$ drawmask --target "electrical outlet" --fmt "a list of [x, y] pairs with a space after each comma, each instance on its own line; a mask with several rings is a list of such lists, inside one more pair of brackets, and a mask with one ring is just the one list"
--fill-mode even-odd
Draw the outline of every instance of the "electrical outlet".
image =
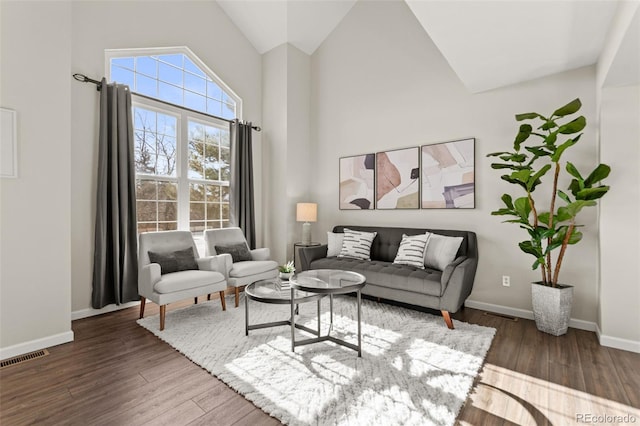
[[510, 287], [510, 276], [502, 276], [502, 285], [506, 287]]

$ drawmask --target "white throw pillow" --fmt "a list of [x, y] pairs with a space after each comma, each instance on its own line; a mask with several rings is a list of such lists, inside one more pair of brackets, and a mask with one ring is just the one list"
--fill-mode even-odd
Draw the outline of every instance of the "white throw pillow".
[[328, 242], [328, 246], [327, 257], [332, 257], [337, 256], [340, 254], [342, 247], [344, 237], [344, 233], [339, 233], [327, 232]]
[[423, 234], [408, 236], [404, 233], [396, 256], [393, 262], [395, 264], [400, 264], [407, 265], [422, 269], [425, 268], [424, 263], [425, 251], [430, 234], [428, 233]]
[[424, 263], [426, 267], [442, 271], [451, 263], [455, 260], [457, 252], [463, 240], [463, 237], [452, 237], [431, 233], [430, 235], [425, 252]]
[[370, 260], [370, 251], [372, 243], [378, 232], [364, 232], [352, 230], [345, 228], [344, 231], [344, 236], [341, 251], [338, 257], [345, 257], [366, 260]]

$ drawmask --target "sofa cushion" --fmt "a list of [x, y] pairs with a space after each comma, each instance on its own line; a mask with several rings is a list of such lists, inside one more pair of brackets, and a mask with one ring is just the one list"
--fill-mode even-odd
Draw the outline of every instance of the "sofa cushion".
[[233, 263], [232, 269], [229, 273], [229, 277], [239, 278], [258, 274], [278, 269], [278, 263], [275, 261], [267, 260], [265, 261], [245, 261], [237, 262]]
[[377, 233], [375, 232], [365, 232], [357, 231], [345, 228], [342, 248], [338, 257], [343, 257], [365, 260], [370, 260], [370, 255], [371, 245]]
[[161, 278], [154, 286], [154, 291], [158, 293], [170, 293], [202, 287], [218, 283], [223, 282], [225, 278], [221, 273], [212, 271], [190, 270], [163, 274]]
[[378, 261], [366, 261], [348, 258], [321, 258], [311, 262], [311, 269], [334, 269], [352, 271], [360, 273], [364, 275], [369, 283], [384, 287], [395, 288], [439, 297], [442, 293], [441, 278], [442, 272], [431, 269], [419, 269], [411, 266], [395, 264], [390, 262]]
[[395, 264], [401, 264], [415, 267], [421, 269], [425, 268], [424, 262], [425, 254], [425, 250], [430, 234], [422, 234], [411, 236], [404, 234], [399, 247], [398, 252], [393, 262]]

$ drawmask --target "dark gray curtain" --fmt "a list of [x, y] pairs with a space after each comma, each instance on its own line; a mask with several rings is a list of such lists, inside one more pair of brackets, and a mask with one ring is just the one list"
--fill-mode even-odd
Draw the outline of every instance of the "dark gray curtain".
[[138, 268], [137, 263], [137, 240], [135, 186], [135, 166], [131, 95], [129, 87], [119, 84], [107, 84], [103, 77], [100, 88], [100, 117], [97, 192], [95, 231], [95, 250], [94, 254], [92, 306], [97, 309], [113, 303], [118, 304], [139, 300], [137, 281]]
[[255, 233], [253, 174], [252, 159], [252, 122], [242, 123], [237, 119], [230, 125], [231, 139], [231, 170], [230, 193], [230, 203], [231, 223], [236, 226], [240, 227], [243, 231], [250, 249], [254, 249], [256, 240]]

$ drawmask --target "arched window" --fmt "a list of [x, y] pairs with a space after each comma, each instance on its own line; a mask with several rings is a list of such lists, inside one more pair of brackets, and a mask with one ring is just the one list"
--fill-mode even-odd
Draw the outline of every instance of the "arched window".
[[134, 130], [137, 184], [136, 189], [138, 224], [138, 232], [180, 229], [191, 230], [196, 236], [205, 229], [229, 226], [230, 139], [228, 119], [241, 118], [241, 99], [187, 48], [162, 49], [110, 50], [106, 52], [108, 80], [126, 84], [131, 88], [133, 95]]

